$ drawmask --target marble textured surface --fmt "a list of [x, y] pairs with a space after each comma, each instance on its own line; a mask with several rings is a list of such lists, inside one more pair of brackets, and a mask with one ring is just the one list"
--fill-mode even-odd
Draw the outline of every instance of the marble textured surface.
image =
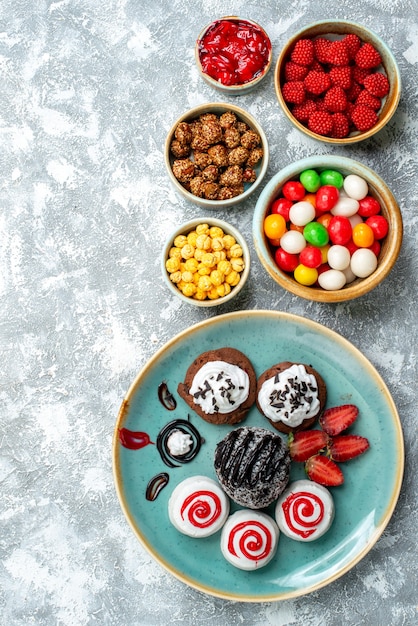
[[[417, 212], [418, 192], [417, 121], [418, 13], [417, 0], [332, 0], [328, 3], [252, 1], [122, 0], [3, 0], [0, 7], [0, 200], [0, 297], [1, 403], [0, 622], [9, 625], [71, 626], [104, 625], [148, 626], [174, 624], [217, 626], [222, 624], [331, 626], [371, 624], [376, 626], [418, 623], [416, 523], [417, 503], [417, 462], [416, 399], [417, 377]], [[386, 381], [399, 410], [405, 434], [406, 468], [401, 495], [392, 519], [378, 543], [356, 567], [334, 583], [307, 596], [272, 604], [233, 603], [204, 595], [183, 585], [153, 561], [135, 538], [122, 514], [113, 485], [111, 457], [112, 434], [120, 402], [136, 373], [168, 339], [197, 321], [231, 310], [264, 308], [287, 311], [321, 322], [345, 336], [368, 357]], [[404, 216], [405, 236], [399, 260], [387, 281], [373, 292], [351, 303], [330, 305], [302, 301], [276, 287], [254, 256], [249, 284], [232, 304], [209, 311], [190, 307], [169, 295], [160, 277], [159, 252], [166, 236], [178, 222], [198, 216], [200, 211], [172, 191], [164, 168], [163, 147], [167, 130], [179, 115], [196, 104], [223, 99], [200, 80], [194, 64], [193, 49], [196, 35], [211, 19], [234, 13], [260, 22], [271, 36], [275, 60], [285, 40], [305, 24], [328, 17], [350, 19], [369, 26], [386, 41], [397, 57], [404, 85], [397, 114], [377, 137], [343, 150], [309, 140], [293, 129], [280, 111], [274, 94], [273, 71], [258, 90], [237, 102], [258, 118], [270, 141], [271, 157], [267, 179], [285, 163], [313, 154], [340, 153], [365, 162], [383, 176], [393, 190]], [[254, 197], [224, 215], [250, 239]]]

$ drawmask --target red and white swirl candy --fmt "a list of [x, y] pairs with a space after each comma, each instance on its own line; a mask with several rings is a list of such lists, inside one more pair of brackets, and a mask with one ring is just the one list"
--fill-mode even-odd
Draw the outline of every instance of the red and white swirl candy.
[[223, 527], [221, 537], [221, 551], [226, 560], [234, 566], [243, 570], [255, 570], [267, 565], [276, 553], [279, 536], [279, 530], [273, 518], [261, 512], [247, 509], [242, 509], [230, 516]]
[[309, 542], [317, 539], [323, 535], [330, 527], [334, 518], [334, 503], [331, 494], [325, 487], [310, 480], [299, 480], [290, 484], [280, 497], [275, 507], [275, 517], [280, 530], [287, 536], [298, 541]]
[[170, 520], [177, 530], [186, 535], [197, 538], [207, 537], [218, 531], [224, 524], [229, 514], [230, 506], [229, 500], [219, 485], [213, 480], [204, 476], [194, 476], [184, 480], [174, 489], [168, 503], [168, 510]]

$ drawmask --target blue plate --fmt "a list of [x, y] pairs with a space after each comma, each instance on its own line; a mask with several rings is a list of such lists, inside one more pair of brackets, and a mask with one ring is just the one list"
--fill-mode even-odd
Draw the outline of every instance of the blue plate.
[[[309, 593], [332, 582], [347, 572], [367, 554], [382, 534], [391, 517], [399, 495], [404, 467], [404, 448], [402, 430], [396, 407], [384, 382], [371, 364], [353, 345], [336, 333], [317, 323], [295, 315], [271, 311], [244, 311], [221, 315], [197, 324], [173, 338], [151, 358], [135, 379], [122, 403], [114, 432], [113, 447], [113, 464], [116, 489], [124, 513], [139, 540], [152, 556], [172, 574], [190, 586], [208, 594], [236, 601], [266, 602], [286, 599]], [[214, 478], [213, 455], [215, 446], [232, 427], [211, 425], [193, 414], [177, 393], [177, 384], [184, 379], [188, 366], [202, 352], [226, 345], [239, 349], [249, 357], [258, 375], [275, 363], [282, 361], [304, 362], [316, 368], [328, 384], [328, 407], [351, 402], [359, 407], [359, 415], [351, 431], [369, 438], [370, 449], [363, 455], [342, 465], [345, 477], [344, 485], [332, 489], [336, 511], [334, 523], [324, 536], [311, 543], [300, 543], [281, 535], [276, 556], [265, 568], [250, 572], [238, 570], [225, 561], [220, 550], [220, 532], [206, 539], [192, 539], [177, 532], [169, 522], [167, 506], [173, 488], [187, 477], [201, 474]], [[121, 446], [119, 434], [121, 428], [146, 433], [154, 444], [162, 428], [174, 419], [187, 419], [189, 413], [191, 422], [205, 440], [197, 456], [189, 463], [173, 468], [164, 464], [156, 446], [151, 443], [135, 450]], [[147, 500], [145, 494], [150, 479], [164, 471], [170, 480], [154, 500]], [[178, 402], [175, 410], [168, 411], [159, 400], [158, 387], [163, 380]], [[243, 424], [270, 427], [254, 405]], [[303, 465], [293, 463], [290, 480], [304, 477]], [[266, 511], [272, 513], [273, 505]]]

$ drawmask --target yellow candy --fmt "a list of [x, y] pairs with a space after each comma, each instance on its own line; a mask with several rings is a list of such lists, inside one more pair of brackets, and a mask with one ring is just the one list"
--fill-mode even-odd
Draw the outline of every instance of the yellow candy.
[[217, 226], [211, 226], [209, 230], [209, 234], [212, 239], [217, 238], [222, 238], [224, 235], [223, 229]]
[[216, 259], [212, 253], [207, 252], [202, 256], [201, 263], [206, 266], [212, 268], [214, 267], [216, 263]]
[[230, 258], [238, 258], [243, 256], [243, 252], [241, 247], [239, 244], [236, 244], [232, 245], [229, 251], [230, 253]]
[[196, 231], [198, 235], [205, 234], [205, 235], [209, 233], [210, 229], [208, 224], [201, 224], [196, 227]]
[[170, 279], [173, 283], [177, 283], [176, 284], [180, 282], [182, 278], [182, 275], [180, 271], [177, 271], [170, 274]]
[[196, 285], [194, 283], [190, 282], [186, 282], [182, 289], [182, 293], [187, 297], [191, 297], [196, 293], [197, 289]]
[[232, 269], [238, 272], [242, 272], [244, 268], [244, 261], [242, 257], [238, 258], [233, 258], [231, 259], [231, 263]]
[[199, 262], [200, 262], [202, 258], [205, 253], [203, 249], [197, 248], [195, 249], [194, 258]]
[[224, 281], [224, 275], [218, 270], [212, 270], [210, 274], [210, 279], [213, 285], [217, 286], [221, 285]]
[[227, 283], [226, 282], [221, 285], [217, 287], [217, 292], [218, 290], [219, 297], [223, 297], [231, 292], [231, 286]]
[[303, 285], [308, 286], [313, 285], [316, 281], [318, 277], [318, 273], [316, 269], [307, 267], [302, 264], [299, 264], [294, 271], [294, 277], [297, 282]]
[[197, 289], [194, 295], [193, 296], [194, 299], [201, 301], [205, 300], [207, 296], [206, 297], [207, 292], [197, 288]]
[[196, 247], [196, 241], [198, 236], [196, 232], [197, 231], [191, 231], [187, 236], [187, 243], [188, 243], [194, 247]]
[[199, 264], [197, 272], [199, 276], [210, 275], [211, 271], [211, 267], [207, 266], [202, 263], [200, 264]]
[[215, 251], [220, 251], [224, 249], [224, 242], [222, 237], [214, 237], [216, 238], [212, 238], [212, 250]]
[[187, 242], [187, 237], [184, 235], [178, 235], [174, 240], [174, 246], [181, 249]]
[[218, 270], [220, 271], [225, 275], [227, 275], [231, 272], [232, 268], [231, 262], [228, 260], [223, 260], [218, 263]]
[[191, 245], [186, 243], [181, 249], [181, 252], [183, 259], [188, 259], [193, 257], [195, 252], [195, 248]]
[[227, 282], [231, 287], [235, 286], [239, 283], [240, 279], [240, 275], [237, 271], [233, 270], [231, 270], [231, 271], [225, 278], [225, 282]]
[[216, 263], [218, 263], [221, 261], [226, 259], [226, 254], [225, 250], [218, 250], [213, 252], [214, 256], [216, 260]]
[[212, 241], [210, 237], [205, 234], [201, 234], [197, 236], [196, 241], [196, 248], [204, 250], [210, 250], [211, 248]]
[[217, 299], [219, 298], [219, 294], [216, 287], [215, 286], [207, 292], [207, 295], [208, 299], [213, 300]]
[[166, 264], [166, 268], [167, 270], [170, 274], [179, 270], [180, 268], [180, 259], [177, 257], [171, 257], [167, 259]]
[[235, 238], [231, 235], [226, 235], [223, 237], [224, 247], [229, 250], [236, 242]]
[[181, 251], [180, 249], [176, 247], [172, 247], [169, 251], [168, 256], [170, 257], [181, 258]]
[[187, 283], [192, 283], [193, 281], [193, 273], [189, 271], [184, 271], [181, 276], [182, 280]]
[[202, 290], [203, 291], [209, 291], [212, 287], [212, 283], [209, 277], [210, 276], [201, 276], [199, 279], [198, 284], [198, 288]]
[[185, 271], [188, 271], [193, 273], [197, 271], [199, 263], [195, 257], [188, 259], [185, 261], [184, 266]]

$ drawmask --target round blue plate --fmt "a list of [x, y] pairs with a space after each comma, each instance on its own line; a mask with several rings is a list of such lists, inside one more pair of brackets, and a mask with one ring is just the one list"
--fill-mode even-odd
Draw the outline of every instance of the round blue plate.
[[[208, 594], [236, 601], [264, 602], [281, 600], [309, 593], [332, 582], [348, 571], [366, 555], [380, 537], [391, 517], [399, 495], [404, 467], [404, 448], [402, 430], [396, 407], [384, 382], [369, 361], [350, 343], [338, 334], [317, 323], [295, 315], [271, 311], [243, 311], [218, 316], [197, 324], [174, 337], [152, 357], [135, 379], [122, 403], [115, 427], [113, 443], [113, 464], [116, 489], [124, 513], [139, 540], [152, 556], [172, 574], [190, 586]], [[220, 550], [220, 532], [208, 538], [198, 540], [179, 534], [169, 522], [167, 505], [174, 487], [187, 477], [201, 474], [214, 478], [213, 455], [215, 446], [233, 427], [211, 425], [193, 414], [177, 393], [177, 386], [184, 378], [188, 366], [201, 352], [229, 345], [244, 352], [252, 362], [258, 376], [276, 362], [289, 361], [307, 363], [317, 369], [327, 383], [329, 407], [352, 402], [359, 407], [359, 416], [350, 430], [369, 439], [370, 449], [363, 455], [341, 465], [345, 476], [344, 485], [331, 489], [336, 509], [334, 522], [326, 535], [311, 543], [296, 542], [281, 534], [276, 556], [265, 568], [250, 572], [238, 570], [225, 561]], [[189, 463], [171, 469], [164, 464], [156, 446], [151, 443], [137, 450], [128, 449], [121, 444], [119, 434], [122, 428], [146, 433], [154, 444], [161, 429], [174, 419], [189, 419], [205, 440], [198, 455]], [[168, 473], [169, 482], [152, 502], [145, 495], [149, 480], [162, 472]], [[158, 387], [164, 380], [177, 401], [176, 410], [168, 411], [158, 399]], [[269, 423], [254, 406], [242, 424], [269, 427]], [[303, 465], [293, 463], [290, 480], [304, 477]], [[272, 513], [273, 505], [266, 511]]]

